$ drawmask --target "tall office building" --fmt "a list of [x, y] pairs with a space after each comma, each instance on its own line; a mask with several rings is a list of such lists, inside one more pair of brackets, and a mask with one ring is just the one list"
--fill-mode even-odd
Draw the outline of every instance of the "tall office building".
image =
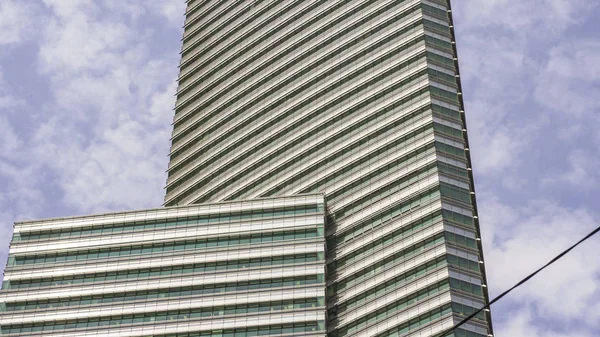
[[[210, 336], [231, 337], [264, 335], [325, 336], [434, 336], [487, 303], [488, 299], [450, 4], [447, 0], [216, 0], [212, 1], [188, 0], [165, 203], [168, 208], [105, 215], [17, 223], [0, 300], [0, 329], [9, 336]], [[485, 311], [450, 336], [483, 337], [492, 335], [491, 316]]]
[[[484, 269], [450, 5], [448, 0], [360, 0], [266, 1], [189, 1], [186, 16], [165, 205], [180, 205], [320, 192], [325, 194], [329, 221], [327, 228], [328, 268], [328, 332], [333, 336], [431, 336], [487, 302]], [[459, 335], [486, 336], [492, 332], [489, 313], [473, 320]], [[462, 284], [448, 290], [448, 279]]]

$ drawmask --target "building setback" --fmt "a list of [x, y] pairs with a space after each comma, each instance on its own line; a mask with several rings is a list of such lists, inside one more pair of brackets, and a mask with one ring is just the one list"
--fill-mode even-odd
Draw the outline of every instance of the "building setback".
[[[256, 335], [418, 337], [432, 336], [452, 326], [488, 302], [487, 288], [450, 2], [445, 0], [267, 0], [212, 1], [188, 0], [164, 208], [107, 215], [17, 223], [0, 300], [2, 333], [17, 336], [208, 336], [235, 337]], [[455, 337], [492, 337], [491, 314], [486, 310], [451, 335]], [[118, 232], [102, 232], [103, 228], [124, 228]]]
[[0, 296], [0, 323], [2, 336], [23, 336], [83, 337], [88, 336], [228, 336], [297, 334], [305, 336], [325, 336], [325, 278], [324, 201], [322, 195], [301, 195], [295, 196], [199, 205], [17, 223]]

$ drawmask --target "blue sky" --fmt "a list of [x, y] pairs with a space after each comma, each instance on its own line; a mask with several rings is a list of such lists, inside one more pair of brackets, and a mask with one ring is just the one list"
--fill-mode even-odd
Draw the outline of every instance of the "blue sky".
[[[174, 100], [184, 6], [184, 0], [0, 0], [0, 268], [4, 267], [14, 221], [161, 206]], [[490, 290], [495, 295], [507, 288], [600, 224], [600, 131], [600, 4], [595, 0], [453, 0], [453, 6], [466, 108]], [[600, 237], [593, 239], [493, 307], [496, 336], [521, 337], [600, 336]]]

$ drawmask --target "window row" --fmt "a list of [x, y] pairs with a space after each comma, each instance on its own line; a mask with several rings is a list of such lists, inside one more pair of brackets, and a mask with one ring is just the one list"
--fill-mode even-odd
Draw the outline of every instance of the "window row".
[[457, 328], [453, 334], [448, 335], [448, 337], [488, 337], [489, 335], [485, 334], [487, 335], [477, 333], [459, 328], [458, 330]]
[[[366, 129], [370, 128], [372, 124], [378, 122], [375, 116], [367, 118], [356, 125], [345, 130], [340, 129], [339, 136], [333, 135], [330, 142], [325, 142], [323, 146], [318, 143], [312, 144], [311, 147], [316, 148], [320, 146], [322, 151], [327, 151], [340, 143], [344, 146], [327, 156], [327, 162], [331, 165], [343, 160], [352, 152], [360, 152], [361, 148], [379, 141], [390, 139], [398, 130], [411, 125], [417, 120], [429, 115], [427, 107], [416, 111], [377, 130], [371, 132], [368, 136], [364, 135]], [[285, 164], [273, 171], [236, 192], [234, 196], [238, 197], [251, 192], [257, 188], [261, 188], [265, 181], [272, 179], [272, 176], [281, 172], [290, 171], [294, 172], [294, 165], [298, 165], [299, 161], [292, 161], [288, 164]], [[352, 165], [339, 169], [335, 176], [339, 180], [342, 176], [342, 172], [349, 173], [373, 162], [374, 156], [381, 157], [382, 153], [371, 153], [365, 158], [360, 159]], [[326, 180], [317, 182], [308, 187], [303, 189], [301, 193], [306, 193], [325, 190], [332, 181]], [[298, 176], [294, 176], [286, 181], [282, 181], [279, 185], [268, 190], [267, 194], [272, 195], [276, 192], [279, 193], [294, 180], [298, 180]], [[406, 137], [401, 138], [385, 147], [401, 147], [400, 143], [413, 141], [416, 136], [410, 137], [417, 130]], [[321, 166], [316, 163], [302, 172], [302, 177], [307, 177]], [[294, 155], [301, 156], [303, 161], [308, 160], [316, 153], [308, 147], [304, 152], [308, 155], [302, 156], [301, 152]], [[276, 161], [277, 157], [264, 158], [263, 162]], [[290, 153], [278, 151], [278, 155], [290, 157]], [[339, 192], [331, 194], [331, 198], [340, 197]], [[345, 189], [344, 194], [352, 193], [352, 190]], [[296, 144], [291, 144], [285, 148], [290, 148]], [[421, 127], [419, 131], [425, 131]]]
[[[444, 72], [439, 71], [431, 68], [428, 69], [428, 74], [431, 76], [429, 77], [435, 81], [433, 82], [438, 82], [447, 86], [453, 87], [457, 88], [457, 84], [456, 79], [454, 75], [450, 75]], [[459, 136], [462, 137], [462, 134]]]
[[[359, 212], [364, 211], [365, 208], [370, 207], [379, 202], [412, 186], [422, 181], [426, 178], [431, 176], [438, 171], [435, 163], [431, 163], [418, 171], [414, 173], [400, 178], [376, 189], [361, 198], [357, 198], [351, 203], [335, 212], [334, 216], [337, 221], [345, 217], [349, 217]], [[423, 196], [430, 193], [424, 193], [417, 198], [413, 198], [403, 203], [403, 211], [406, 210], [412, 209], [418, 204], [420, 205], [422, 199], [425, 197], [424, 202], [437, 197], [437, 195], [432, 195], [427, 197]]]
[[[185, 14], [188, 21], [184, 26], [184, 36], [183, 43], [198, 46], [205, 46], [217, 36], [219, 41], [224, 41], [229, 38], [236, 32], [247, 31], [247, 25], [256, 21], [253, 19], [264, 17], [264, 13], [266, 13], [276, 6], [277, 2], [272, 3], [260, 9], [260, 11], [252, 13], [251, 17], [240, 25], [232, 27], [229, 24], [237, 21], [235, 20], [251, 11], [256, 7], [252, 5], [241, 8], [237, 8], [244, 3], [235, 3], [219, 13], [214, 14], [209, 18], [216, 6], [206, 9], [192, 20], [190, 20], [193, 14], [198, 12], [198, 8], [201, 8], [208, 3], [204, 2], [195, 8], [191, 8], [190, 0], [187, 5], [191, 10]], [[260, 25], [250, 25], [253, 31], [263, 27], [279, 17], [279, 15], [273, 15], [270, 19]], [[283, 10], [285, 11], [291, 10], [298, 4], [292, 4]], [[204, 33], [202, 36], [198, 37], [199, 33]]]
[[[286, 26], [299, 19], [295, 24], [296, 28], [287, 34], [282, 36], [275, 36], [278, 32], [283, 31], [285, 26], [279, 26], [274, 29], [269, 25], [273, 18], [279, 18], [284, 13], [291, 9], [279, 10], [279, 15], [274, 15], [269, 20], [265, 20], [258, 25], [253, 26], [252, 30], [245, 30], [249, 33], [255, 32], [259, 29], [263, 31], [249, 44], [245, 46], [234, 55], [227, 58], [225, 63], [229, 63], [237, 58], [241, 55], [266, 42], [271, 44], [261, 50], [252, 57], [246, 56], [247, 62], [252, 62], [263, 54], [267, 54], [274, 48], [279, 48], [279, 45], [292, 39], [304, 30], [303, 39], [279, 53], [283, 57], [288, 54], [287, 49], [301, 49], [304, 43], [320, 36], [325, 32], [330, 31], [341, 22], [348, 19], [362, 10], [367, 6], [368, 2], [348, 10], [343, 11], [341, 16], [334, 16], [332, 21], [331, 14], [340, 9], [345, 3], [341, 2], [322, 11], [314, 13], [314, 9], [326, 2], [322, 0], [316, 2], [303, 11], [310, 13], [311, 17], [301, 16], [295, 16], [295, 20], [290, 19], [286, 20]], [[224, 36], [216, 37], [212, 34], [209, 35], [217, 41], [226, 41], [227, 38], [231, 38], [232, 33], [238, 33], [238, 36], [231, 40], [227, 46], [228, 48], [222, 48], [211, 55], [205, 57], [206, 61], [200, 60], [201, 69], [214, 59], [223, 59], [223, 53], [225, 53], [241, 41], [247, 41], [239, 37], [248, 37], [248, 34], [239, 34], [239, 30], [233, 30]], [[215, 46], [223, 46], [217, 42], [204, 47], [199, 51], [184, 62], [188, 64], [191, 62], [197, 63], [199, 58], [203, 56]], [[360, 27], [383, 11], [380, 10], [376, 13], [372, 13], [353, 25], [356, 27]], [[331, 37], [320, 44], [320, 48], [323, 48], [330, 43]], [[347, 33], [343, 30], [334, 36], [339, 38]], [[197, 48], [192, 48], [184, 51], [185, 56]], [[348, 31], [352, 31], [351, 27], [343, 27]], [[312, 26], [316, 23], [321, 27]], [[265, 27], [272, 28], [265, 31]], [[214, 64], [211, 68], [218, 67]], [[196, 46], [200, 41], [194, 43]], [[329, 17], [329, 21], [324, 19]]]
[[316, 298], [298, 299], [292, 300], [255, 303], [249, 303], [216, 307], [208, 307], [184, 310], [167, 311], [113, 316], [95, 317], [75, 319], [66, 321], [54, 321], [35, 323], [3, 325], [0, 328], [1, 334], [11, 334], [25, 332], [31, 332], [91, 328], [107, 326], [116, 326], [126, 324], [153, 323], [168, 320], [184, 320], [231, 315], [254, 314], [268, 312], [312, 308], [320, 307], [325, 305], [325, 300], [323, 296]]
[[398, 337], [403, 335], [407, 333], [412, 330], [420, 328], [422, 326], [427, 325], [431, 322], [439, 319], [449, 314], [453, 313], [452, 305], [454, 302], [452, 304], [448, 304], [432, 310], [398, 326], [384, 332], [376, 335], [376, 337]]
[[454, 128], [442, 124], [436, 123], [435, 122], [433, 126], [435, 131], [448, 135], [453, 137], [458, 138], [462, 141], [464, 139], [462, 130], [458, 130]]
[[451, 118], [460, 123], [462, 122], [461, 116], [459, 111], [456, 111], [433, 103], [431, 106], [434, 113], [437, 114], [447, 117]]
[[[362, 236], [362, 234], [371, 230], [373, 222], [368, 222], [365, 226], [352, 229], [354, 230], [343, 233], [338, 236], [334, 236], [327, 238], [327, 243], [328, 249], [333, 249], [338, 246]], [[416, 220], [411, 223], [401, 227], [396, 233], [401, 236], [407, 235], [415, 230], [428, 226], [443, 219], [441, 211], [437, 211], [434, 213], [428, 214]], [[387, 211], [393, 211], [398, 205], [392, 209]]]
[[17, 256], [14, 260], [14, 266], [47, 263], [57, 263], [68, 261], [76, 261], [96, 259], [122, 257], [126, 256], [144, 254], [159, 254], [159, 253], [222, 247], [237, 245], [255, 244], [291, 240], [308, 239], [323, 236], [324, 232], [323, 225], [317, 228], [305, 229], [293, 231], [262, 233], [257, 233], [245, 235], [224, 237], [161, 243], [154, 243], [131, 246], [112, 247], [100, 249], [93, 249], [82, 251], [76, 251], [30, 256]]
[[139, 230], [148, 230], [179, 226], [198, 224], [202, 225], [206, 224], [234, 222], [243, 220], [258, 219], [305, 214], [321, 212], [325, 209], [322, 203], [317, 205], [304, 205], [297, 207], [288, 207], [280, 209], [260, 209], [249, 212], [248, 211], [237, 213], [216, 213], [209, 216], [204, 216], [200, 217], [167, 221], [156, 221], [138, 222], [123, 224], [115, 224], [71, 229], [67, 228], [51, 232], [32, 232], [17, 234], [13, 241], [45, 239], [51, 238], [81, 236], [92, 235], [118, 233]]
[[390, 256], [380, 261], [370, 265], [366, 268], [360, 270], [344, 281], [338, 283], [336, 287], [338, 291], [342, 291], [367, 279], [391, 269], [395, 268], [399, 263], [403, 263], [409, 258], [423, 252], [424, 251], [429, 248], [439, 244], [445, 242], [443, 233], [442, 233], [413, 245]]
[[[361, 306], [370, 301], [377, 298], [381, 298], [385, 294], [395, 290], [418, 278], [423, 276], [432, 271], [448, 265], [446, 256], [442, 256], [404, 272], [389, 280], [353, 297], [339, 305], [337, 310], [342, 311], [349, 310], [358, 306]], [[334, 285], [328, 288], [328, 290], [332, 295], [336, 290], [336, 286]]]
[[437, 34], [444, 35], [450, 38], [451, 34], [449, 26], [450, 25], [446, 25], [440, 24], [436, 22], [428, 20], [424, 20], [424, 25], [427, 30], [430, 30]]
[[463, 148], [459, 148], [437, 141], [436, 140], [435, 145], [435, 146], [437, 150], [445, 153], [448, 154], [459, 157], [464, 160], [466, 158], [465, 155], [465, 151]]
[[203, 272], [212, 272], [216, 271], [280, 265], [312, 262], [324, 260], [324, 253], [314, 253], [310, 254], [303, 254], [280, 256], [258, 258], [241, 260], [234, 260], [206, 263], [171, 266], [167, 266], [156, 268], [139, 269], [89, 274], [71, 275], [60, 277], [37, 279], [15, 280], [4, 281], [3, 285], [3, 289], [14, 289], [78, 284], [94, 282], [103, 282], [116, 280], [137, 279], [142, 279], [150, 277], [178, 275], [183, 274]]
[[[366, 154], [351, 163], [341, 166], [301, 191], [303, 193], [312, 193], [323, 189], [358, 172], [367, 171], [376, 163], [390, 159], [390, 156], [395, 155], [431, 135], [433, 130], [431, 124], [425, 124], [407, 133], [403, 136], [397, 138], [398, 130], [403, 128], [391, 128], [387, 127], [380, 130], [375, 134], [381, 139], [375, 139], [370, 136], [354, 140], [357, 145], [350, 148], [345, 148], [328, 158], [327, 164], [332, 166], [343, 161], [352, 153], [361, 153], [363, 150]], [[402, 164], [402, 159], [410, 160], [410, 156], [419, 155], [429, 149], [429, 145], [422, 145], [422, 146], [389, 163], [389, 165], [397, 165]], [[361, 189], [362, 184], [357, 184], [340, 191], [335, 191], [331, 194], [331, 198], [336, 199], [355, 193]], [[369, 146], [380, 140], [384, 140], [382, 145], [376, 149], [369, 149]], [[316, 165], [307, 170], [307, 174], [312, 171], [317, 171], [323, 168]], [[416, 120], [409, 120], [406, 126], [412, 125]], [[368, 178], [376, 178], [370, 174], [363, 177]], [[387, 165], [380, 170], [393, 168]], [[373, 174], [382, 173], [378, 171], [373, 172]], [[427, 115], [422, 113], [421, 118]]]
[[[423, 314], [384, 332], [377, 334], [376, 337], [398, 337], [406, 334], [410, 331], [416, 329], [440, 318], [444, 316], [448, 315], [452, 313], [452, 309], [451, 304], [447, 304]], [[339, 337], [346, 336], [347, 332], [338, 330], [331, 334], [332, 337]]]
[[230, 329], [207, 331], [183, 333], [173, 333], [162, 335], [158, 335], [144, 336], [147, 337], [202, 337], [206, 336], [217, 337], [251, 337], [258, 336], [299, 334], [304, 333], [321, 331], [325, 334], [325, 321], [315, 321], [313, 322], [290, 323], [281, 325], [275, 325]]
[[452, 92], [433, 86], [430, 87], [430, 88], [432, 96], [439, 98], [443, 100], [449, 101], [453, 103], [458, 104], [458, 96], [456, 92]]
[[[382, 28], [390, 28], [384, 24], [380, 24], [370, 31], [356, 36], [341, 46], [331, 44], [340, 41], [330, 37], [319, 44], [326, 48], [333, 46], [326, 54], [316, 61], [310, 62], [300, 62], [312, 54], [301, 46], [296, 49], [306, 52], [302, 55], [286, 59], [282, 55], [289, 51], [289, 47], [281, 52], [276, 52], [264, 50], [247, 59], [234, 56], [225, 61], [211, 67], [191, 80], [187, 80], [189, 73], [180, 78], [179, 85], [184, 89], [177, 94], [179, 103], [175, 109], [179, 112], [187, 112], [198, 109], [198, 105], [190, 108], [185, 108], [192, 103], [198, 103], [198, 93], [206, 94], [220, 89], [221, 93], [204, 100], [200, 106], [200, 109], [213, 105], [222, 92], [253, 92], [253, 89], [276, 82], [276, 77], [298, 78], [321, 71], [333, 63], [340, 62], [340, 54], [348, 57], [341, 63], [352, 68], [353, 64], [367, 63], [357, 57], [365, 56], [369, 57], [366, 61], [375, 59], [368, 54], [377, 53], [377, 49], [383, 45], [401, 46], [406, 50], [407, 35], [414, 35], [414, 31], [421, 31], [422, 22], [416, 22], [412, 24], [394, 32], [383, 39], [374, 43], [375, 39], [370, 36], [380, 36], [388, 32], [379, 32]], [[258, 66], [241, 76], [233, 70], [248, 64], [254, 64]], [[242, 83], [251, 81], [252, 86], [245, 88], [247, 90], [235, 89]], [[273, 72], [273, 64], [282, 63], [282, 59], [288, 62]], [[310, 38], [304, 37], [301, 41], [310, 43]], [[331, 76], [336, 71], [329, 71], [325, 76]], [[298, 64], [308, 64], [297, 70]], [[413, 14], [415, 10], [410, 13], [402, 13], [401, 16]], [[201, 68], [195, 67], [192, 72], [197, 72]], [[351, 31], [350, 28], [341, 32], [345, 33]], [[197, 89], [197, 84], [201, 84], [201, 90]], [[287, 75], [286, 71], [290, 72], [297, 71]], [[332, 54], [339, 58], [331, 58]], [[231, 81], [234, 76], [236, 81]]]
[[442, 209], [442, 215], [445, 221], [449, 221], [452, 222], [465, 226], [473, 228], [474, 227], [473, 218], [472, 216], [468, 216], [458, 213], [444, 209], [443, 211]]
[[[325, 123], [319, 123], [316, 128], [311, 130], [293, 143], [299, 143], [307, 140], [314, 139], [314, 135], [323, 131], [334, 127], [334, 125], [339, 123], [341, 118], [349, 117], [351, 112], [364, 107], [365, 106], [355, 106], [348, 111], [341, 114], [338, 118], [326, 121]], [[254, 146], [240, 156], [233, 162], [224, 167], [228, 169], [240, 162], [252, 154], [259, 153], [269, 142]], [[263, 129], [276, 124], [281, 120], [294, 115], [300, 109], [298, 108], [283, 114], [260, 127]], [[184, 167], [197, 158], [195, 155], [190, 157], [170, 170], [169, 174], [173, 174], [184, 168]], [[206, 169], [212, 162], [208, 162], [196, 166], [189, 172], [185, 175], [193, 175]], [[406, 67], [410, 67], [415, 63], [424, 61], [422, 53], [411, 58], [403, 64]], [[184, 183], [180, 181], [168, 186], [167, 191], [170, 192]], [[195, 145], [195, 143], [200, 141], [200, 138], [195, 138], [192, 142], [184, 147], [181, 151]], [[282, 149], [267, 158], [275, 158], [281, 154], [282, 150], [290, 147], [291, 144]], [[296, 126], [282, 131], [280, 137], [285, 137], [285, 133], [298, 128]], [[225, 157], [223, 153], [218, 153], [212, 158], [215, 160]], [[313, 113], [307, 120], [318, 115]], [[228, 133], [228, 137], [233, 135]], [[307, 106], [311, 104], [303, 104]]]
[[[381, 297], [390, 292], [394, 291], [419, 277], [421, 277], [430, 272], [437, 269], [448, 265], [448, 261], [452, 260], [454, 264], [458, 264], [458, 258], [452, 255], [445, 255], [437, 258], [426, 263], [413, 268], [387, 281], [353, 297], [339, 305], [336, 309], [330, 312], [330, 316], [334, 317], [337, 311], [344, 311], [349, 310]], [[471, 283], [456, 279], [450, 277], [450, 288], [470, 293], [477, 296], [483, 296], [482, 287]], [[329, 295], [332, 296], [337, 290], [337, 286], [333, 285], [328, 288]], [[466, 266], [470, 265], [461, 258], [461, 265]]]
[[[378, 251], [387, 246], [404, 239], [406, 234], [401, 232], [396, 232], [387, 235], [384, 237], [374, 242], [347, 256], [335, 262], [329, 266], [331, 272], [335, 272], [339, 268], [343, 268], [346, 264], [351, 265], [356, 262], [365, 257], [372, 254], [376, 251]], [[476, 249], [476, 241], [470, 238], [449, 232], [444, 232], [445, 240], [449, 242], [475, 249]], [[398, 236], [394, 235], [401, 234]]]
[[477, 245], [476, 240], [475, 240], [471, 238], [450, 232], [445, 232], [445, 236], [447, 241], [471, 248], [476, 250], [477, 249]]
[[481, 273], [479, 263], [468, 259], [449, 254], [448, 257], [448, 263], [453, 266], [456, 267], [463, 269], [472, 273], [479, 274]]
[[350, 324], [342, 328], [339, 334], [344, 335], [351, 334], [373, 323], [384, 320], [394, 315], [398, 314], [399, 311], [403, 310], [420, 301], [422, 301], [429, 297], [437, 295], [450, 288], [447, 280], [444, 280], [419, 291], [406, 297], [400, 299], [372, 312], [367, 315], [355, 320]]
[[328, 269], [333, 272], [338, 268], [362, 258], [384, 247], [405, 239], [408, 236], [421, 229], [437, 222], [441, 222], [442, 217], [440, 212], [436, 212], [436, 214], [429, 215], [419, 221], [414, 222], [405, 226], [400, 227], [380, 238], [367, 244], [361, 245], [361, 247], [350, 254], [346, 256], [336, 259], [334, 263], [328, 265]]
[[[204, 70], [205, 75], [215, 76], [214, 72], [205, 70], [220, 69], [238, 59], [244, 54], [254, 51], [254, 54], [248, 54], [242, 59], [249, 63], [253, 62], [265, 53], [265, 50], [272, 50], [272, 48], [280, 48], [279, 45], [294, 38], [297, 33], [296, 29], [282, 36], [275, 36], [295, 21], [293, 16], [284, 21], [284, 25], [280, 24], [273, 30], [273, 21], [279, 18], [298, 4], [293, 3], [286, 7], [277, 9], [278, 14], [267, 17], [263, 12], [271, 10], [278, 3], [272, 3], [256, 12], [252, 13], [252, 17], [244, 23], [252, 22], [254, 18], [264, 19], [247, 28], [238, 25], [237, 29], [230, 29], [222, 35], [218, 36], [219, 29], [209, 32], [202, 37], [188, 40], [198, 34], [198, 30], [185, 37], [182, 52], [182, 59], [180, 71], [180, 82], [185, 82], [189, 77], [194, 75], [200, 70]], [[332, 11], [331, 7], [328, 11], [317, 13], [316, 18], [322, 18]], [[215, 16], [222, 21], [229, 15], [222, 12]], [[246, 6], [246, 10], [254, 10], [256, 6]], [[296, 22], [295, 26], [306, 24], [308, 22]], [[319, 5], [318, 2], [309, 6], [313, 9]], [[234, 18], [239, 16], [244, 12], [238, 11]], [[231, 49], [237, 49], [236, 53], [231, 54]], [[198, 21], [198, 17], [192, 21]], [[231, 17], [229, 21], [235, 21]], [[242, 47], [239, 42], [243, 42]], [[192, 69], [184, 72], [188, 68]], [[207, 81], [202, 79], [203, 83]], [[312, 9], [304, 9], [309, 11]]]
[[[465, 292], [481, 297], [483, 296], [482, 290], [481, 286], [453, 278], [450, 278], [439, 282], [415, 293], [400, 299], [393, 303], [388, 305], [383, 309], [369, 315], [347, 326], [348, 332], [356, 331], [356, 330], [376, 320], [385, 319], [390, 312], [395, 312], [425, 298], [443, 291], [449, 288]], [[334, 320], [338, 312], [346, 311], [359, 306], [361, 306], [370, 301], [381, 297], [389, 291], [393, 291], [406, 282], [400, 282], [404, 277], [399, 277], [392, 282], [388, 281], [385, 285], [381, 285], [374, 289], [370, 290], [366, 293], [361, 294], [359, 298], [354, 299], [341, 305], [340, 307], [329, 310], [329, 317]], [[431, 263], [426, 266], [428, 271], [443, 265], [444, 260], [442, 259], [435, 263]], [[418, 269], [424, 269], [424, 265]]]
[[[398, 262], [403, 261], [416, 254], [420, 253], [426, 249], [441, 242], [448, 242], [458, 244], [466, 243], [470, 239], [459, 235], [446, 235], [453, 233], [444, 232], [413, 245], [381, 261], [376, 263], [368, 268], [364, 269], [353, 275], [353, 277], [350, 281], [340, 282], [337, 286], [337, 290], [342, 290], [365, 279], [381, 273], [395, 266]], [[479, 265], [475, 262], [462, 258], [448, 255], [450, 259], [454, 262], [450, 262], [463, 268], [478, 272], [479, 272]], [[454, 239], [451, 241], [448, 239]]]
[[456, 176], [465, 179], [469, 179], [468, 171], [463, 167], [459, 167], [446, 163], [439, 161], [437, 162], [439, 171], [444, 174], [452, 176]]
[[[400, 215], [410, 210], [411, 202], [407, 203], [397, 203], [388, 208], [365, 219], [348, 230], [342, 233], [337, 240], [336, 244], [340, 244], [357, 238], [377, 228]], [[430, 198], [430, 200], [437, 200], [435, 199], [431, 199], [429, 195], [425, 198]], [[417, 200], [421, 200], [418, 196]], [[437, 193], [439, 194], [439, 189]]]
[[[452, 306], [453, 312], [461, 316], [469, 316], [474, 313], [478, 311], [480, 308], [475, 308], [459, 303], [452, 302]], [[484, 311], [481, 311], [474, 316], [475, 319], [478, 319], [482, 321], [486, 321]]]
[[[380, 175], [376, 176], [355, 177], [362, 183], [339, 197], [329, 199], [332, 204], [343, 197], [352, 196], [353, 203], [347, 205], [335, 213], [337, 220], [344, 216], [349, 216], [357, 211], [361, 211], [366, 206], [371, 206], [391, 195], [409, 187], [415, 183], [433, 175], [437, 170], [434, 163], [419, 168], [418, 171], [410, 172], [408, 166], [433, 154], [435, 150], [432, 142], [418, 149], [411, 154], [416, 157], [410, 158], [405, 157], [392, 163], [395, 167], [391, 165], [384, 167], [390, 170], [377, 170]], [[374, 184], [399, 171], [403, 174], [393, 180], [389, 180], [388, 185], [379, 185], [376, 190]], [[367, 189], [370, 193], [357, 200], [357, 198]], [[402, 162], [402, 159], [408, 159], [408, 162]], [[415, 168], [410, 169], [415, 170]]]
[[447, 11], [439, 9], [439, 8], [431, 6], [424, 4], [422, 4], [423, 13], [427, 14], [440, 19], [444, 21], [448, 21], [448, 15]]
[[324, 274], [315, 275], [283, 278], [235, 282], [227, 283], [209, 284], [187, 287], [148, 290], [122, 293], [113, 293], [88, 296], [74, 297], [55, 299], [8, 303], [0, 303], [0, 311], [9, 311], [30, 310], [67, 307], [72, 306], [91, 305], [108, 303], [158, 299], [209, 294], [220, 294], [228, 292], [247, 291], [274, 288], [311, 285], [324, 282]]
[[[454, 70], [454, 60], [432, 52], [427, 51], [427, 57], [428, 61], [433, 61], [431, 62], [437, 63], [447, 68]], [[456, 97], [456, 92], [455, 95]]]
[[[405, 170], [406, 166], [414, 163], [434, 153], [433, 144], [429, 144], [425, 146], [420, 147], [401, 157], [396, 159], [382, 167], [378, 168], [370, 173], [357, 177], [356, 180], [351, 183], [347, 184], [343, 187], [331, 192], [327, 196], [329, 201], [339, 199], [349, 195], [355, 194], [357, 190], [363, 189], [379, 179], [399, 170]], [[355, 171], [350, 167], [346, 167], [343, 169], [350, 171]], [[327, 188], [322, 185], [323, 190]]]
[[454, 199], [470, 205], [471, 203], [471, 196], [469, 191], [446, 183], [441, 182], [440, 187], [441, 195], [444, 197]]
[[453, 49], [452, 48], [452, 44], [449, 42], [430, 36], [426, 36], [425, 39], [427, 46], [430, 46], [437, 49], [440, 49], [446, 52], [452, 53]]
[[[428, 22], [426, 19], [425, 22]], [[433, 24], [433, 23], [432, 22], [432, 24]]]
[[483, 295], [483, 289], [480, 284], [478, 285], [458, 279], [450, 278], [450, 287], [453, 289], [458, 290], [472, 294], [482, 298]]
[[[364, 233], [374, 229], [382, 225], [388, 221], [396, 217], [415, 209], [419, 208], [423, 205], [431, 203], [432, 201], [439, 200], [440, 196], [440, 191], [439, 186], [434, 186], [434, 187], [417, 195], [412, 197], [412, 198], [396, 204], [392, 210], [382, 212], [369, 219], [360, 222], [362, 223], [351, 228], [354, 232], [358, 231]], [[366, 226], [362, 225], [366, 222]], [[335, 221], [338, 218], [334, 218]]]
[[[214, 9], [219, 7], [218, 4], [213, 4], [213, 7], [204, 8], [208, 3], [203, 1], [195, 0], [188, 0], [185, 15], [189, 21], [184, 24], [184, 33], [191, 28], [190, 24], [195, 23], [200, 19], [205, 17], [211, 13]], [[195, 16], [195, 14], [201, 10], [202, 8], [204, 12]]]

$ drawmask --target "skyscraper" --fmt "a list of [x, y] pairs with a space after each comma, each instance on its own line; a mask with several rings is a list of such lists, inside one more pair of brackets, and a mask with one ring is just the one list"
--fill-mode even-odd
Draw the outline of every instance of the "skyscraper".
[[[328, 332], [333, 335], [394, 335], [416, 325], [427, 335], [454, 321], [451, 316], [442, 324], [428, 324], [433, 309], [451, 305], [453, 313], [466, 312], [487, 302], [484, 268], [450, 3], [446, 0], [359, 1], [190, 1], [187, 8], [165, 205], [175, 205], [324, 192], [330, 220], [328, 227]], [[438, 303], [418, 307], [414, 314], [400, 314], [408, 305], [409, 293], [433, 287], [419, 303]], [[451, 291], [448, 297], [438, 284], [449, 276], [471, 283], [462, 287], [473, 291]], [[483, 336], [491, 332], [490, 314], [473, 321], [472, 330]]]
[[[347, 336], [433, 336], [484, 305], [488, 297], [450, 3], [445, 0], [267, 0], [211, 1], [189, 0], [187, 6], [165, 202], [168, 208], [75, 218], [17, 223], [0, 303], [1, 334], [39, 336], [254, 336], [258, 335]], [[485, 311], [453, 334], [457, 337], [483, 337], [492, 335], [491, 316]]]

